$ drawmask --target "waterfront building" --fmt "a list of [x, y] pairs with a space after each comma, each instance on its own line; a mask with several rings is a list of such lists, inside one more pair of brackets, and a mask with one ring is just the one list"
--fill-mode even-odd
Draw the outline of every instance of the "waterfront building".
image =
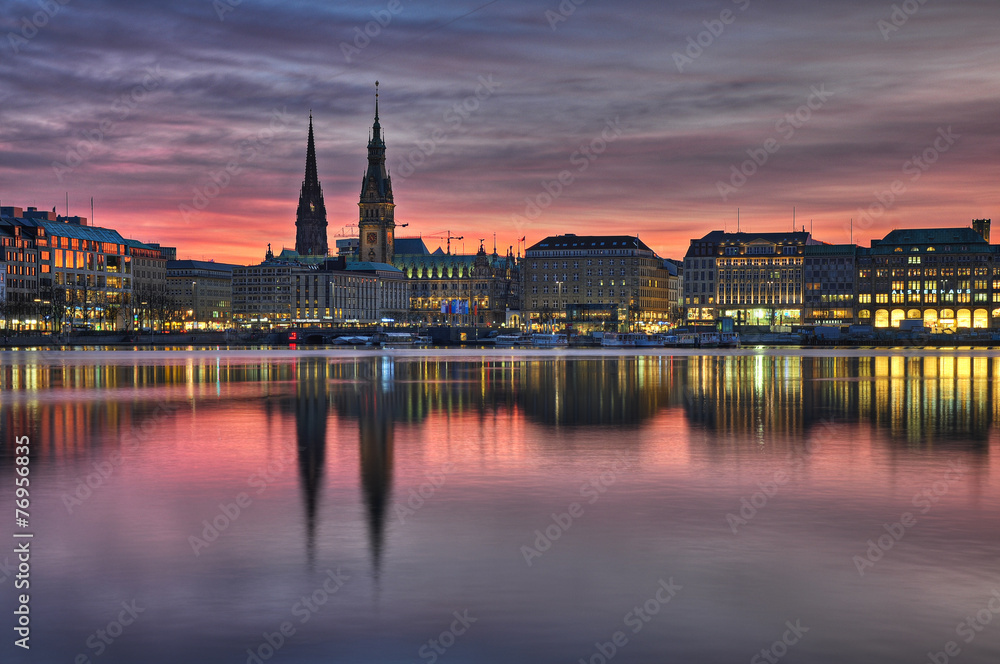
[[161, 248], [130, 239], [126, 239], [131, 258], [133, 275], [131, 299], [128, 307], [132, 310], [133, 324], [136, 329], [154, 328], [154, 321], [162, 321], [169, 306], [168, 297], [167, 264], [168, 260], [163, 254]]
[[668, 281], [669, 319], [673, 324], [683, 323], [683, 261], [672, 259], [664, 259], [664, 267], [669, 274]]
[[39, 252], [39, 291], [36, 297], [52, 307], [50, 315], [56, 331], [65, 325], [77, 329], [115, 330], [124, 329], [130, 313], [128, 309], [132, 288], [131, 259], [127, 242], [116, 230], [86, 225], [87, 219], [79, 217], [59, 217], [52, 213], [43, 218], [23, 219], [25, 226], [32, 226]]
[[687, 322], [713, 322], [720, 317], [732, 317], [737, 325], [774, 326], [786, 327], [801, 324], [804, 316], [803, 271], [806, 245], [819, 244], [806, 232], [753, 233], [714, 231], [699, 239], [692, 240], [684, 261], [684, 298]]
[[160, 311], [166, 308], [166, 261], [159, 247], [125, 239], [115, 230], [88, 225], [87, 217], [61, 216], [52, 211], [40, 211], [35, 208], [3, 207], [0, 211], [0, 234], [5, 246], [20, 246], [16, 262], [11, 268], [22, 320], [28, 327], [59, 332], [65, 328], [105, 330], [129, 329], [136, 323], [138, 296], [150, 306], [155, 302]]
[[522, 272], [523, 316], [530, 327], [569, 324], [582, 333], [598, 330], [624, 330], [636, 325], [666, 325], [670, 320], [670, 272], [656, 253], [637, 237], [617, 235], [599, 236], [580, 236], [567, 234], [547, 237], [526, 250]]
[[519, 264], [510, 249], [505, 256], [500, 256], [495, 248], [489, 255], [482, 244], [476, 254], [450, 254], [438, 249], [431, 254], [421, 238], [400, 238], [396, 244], [395, 266], [401, 270], [410, 283], [410, 301], [408, 322], [419, 325], [439, 325], [505, 327], [509, 311], [518, 309], [520, 297]]
[[855, 306], [857, 294], [857, 259], [859, 248], [853, 244], [814, 244], [805, 246], [803, 265], [804, 295], [804, 324], [809, 325], [836, 326], [850, 325], [856, 323]]
[[321, 265], [308, 265], [293, 273], [293, 283], [295, 290], [295, 324], [371, 325], [382, 323], [390, 324], [404, 321], [409, 309], [410, 286], [401, 270], [388, 264], [364, 262], [346, 262], [342, 260], [331, 260]]
[[178, 316], [184, 325], [199, 329], [228, 329], [232, 324], [232, 307], [233, 271], [239, 266], [209, 261], [185, 260], [173, 260], [166, 263], [168, 294], [177, 310]]
[[410, 287], [402, 271], [388, 264], [364, 262], [348, 262], [343, 258], [327, 258], [317, 261], [286, 249], [276, 256], [269, 249], [264, 261], [257, 265], [236, 267], [233, 273], [234, 318], [238, 326], [259, 329], [307, 325], [348, 326], [355, 325], [364, 326], [402, 321], [409, 311]]
[[232, 275], [233, 303], [234, 323], [239, 327], [247, 327], [261, 329], [289, 326], [292, 322], [294, 311], [293, 273], [301, 268], [301, 264], [291, 258], [298, 258], [298, 254], [290, 250], [284, 250], [277, 258], [271, 251], [269, 246], [264, 262], [256, 265], [234, 267]]
[[0, 209], [0, 264], [2, 264], [3, 296], [0, 300], [4, 329], [14, 329], [27, 325], [29, 320], [33, 319], [34, 300], [38, 298], [39, 290], [39, 256], [33, 233], [25, 232], [25, 227], [17, 221], [23, 214], [23, 209], [6, 207]]
[[858, 322], [880, 328], [898, 328], [903, 321], [920, 321], [933, 331], [950, 332], [966, 329], [1000, 328], [1000, 247], [988, 243], [990, 220], [975, 222], [977, 228], [943, 228], [894, 230], [882, 239], [873, 241], [870, 248], [861, 249], [858, 259]]

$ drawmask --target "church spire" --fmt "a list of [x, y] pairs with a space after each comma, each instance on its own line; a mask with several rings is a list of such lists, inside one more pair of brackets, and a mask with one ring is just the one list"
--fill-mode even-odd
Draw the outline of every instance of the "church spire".
[[310, 110], [309, 119], [309, 124], [305, 173], [303, 187], [307, 186], [319, 188], [319, 183], [316, 162], [316, 156], [313, 125], [313, 117]]
[[328, 253], [327, 236], [327, 222], [324, 198], [318, 176], [312, 114], [310, 110], [305, 173], [302, 184], [296, 218], [296, 252], [301, 255], [320, 255], [324, 256]]

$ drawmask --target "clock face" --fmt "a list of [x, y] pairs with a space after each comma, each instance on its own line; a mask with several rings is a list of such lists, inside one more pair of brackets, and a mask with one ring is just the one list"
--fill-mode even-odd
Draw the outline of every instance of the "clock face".
[[377, 237], [378, 237], [376, 232], [368, 232], [367, 235], [367, 243], [370, 244], [376, 244], [377, 242]]

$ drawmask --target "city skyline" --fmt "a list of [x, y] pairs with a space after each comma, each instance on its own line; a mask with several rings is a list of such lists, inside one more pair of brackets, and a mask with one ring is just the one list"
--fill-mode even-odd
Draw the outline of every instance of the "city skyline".
[[787, 3], [722, 2], [624, 3], [613, 8], [596, 3], [438, 3], [433, 9], [395, 0], [358, 7], [304, 3], [293, 8], [219, 0], [150, 8], [107, 1], [87, 6], [15, 2], [4, 20], [0, 74], [5, 80], [1, 204], [52, 209], [88, 217], [95, 198], [95, 224], [118, 229], [129, 237], [178, 247], [180, 256], [244, 263], [258, 262], [268, 242], [292, 248], [309, 113], [314, 114], [319, 179], [326, 197], [331, 247], [346, 225], [357, 223], [357, 194], [374, 112], [374, 80], [382, 81], [381, 114], [402, 235], [463, 234], [468, 252], [496, 231], [499, 248], [567, 232], [639, 234], [663, 256], [682, 257], [690, 240], [714, 229], [734, 231], [739, 207], [743, 231], [781, 231], [804, 226], [829, 243], [853, 241], [864, 246], [897, 227], [952, 227], [991, 217], [998, 198], [990, 167], [997, 147], [998, 52], [986, 20], [1000, 10], [988, 2], [866, 4], [840, 1], [806, 9]]

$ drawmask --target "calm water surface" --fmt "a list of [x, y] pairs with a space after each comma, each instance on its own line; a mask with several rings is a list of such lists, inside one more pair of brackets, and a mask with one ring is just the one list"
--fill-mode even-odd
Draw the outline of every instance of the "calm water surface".
[[[879, 351], [876, 357], [780, 354], [691, 356], [481, 355], [230, 353], [4, 353], [0, 359], [0, 506], [14, 512], [14, 436], [29, 435], [31, 442], [32, 648], [28, 656], [12, 645], [13, 578], [1, 569], [3, 662], [580, 662], [749, 662], [763, 650], [783, 662], [926, 662], [953, 640], [960, 662], [1000, 662], [1000, 469], [998, 439], [1000, 355]], [[13, 518], [4, 518], [0, 536], [12, 543]], [[0, 562], [15, 558], [5, 543]]]

